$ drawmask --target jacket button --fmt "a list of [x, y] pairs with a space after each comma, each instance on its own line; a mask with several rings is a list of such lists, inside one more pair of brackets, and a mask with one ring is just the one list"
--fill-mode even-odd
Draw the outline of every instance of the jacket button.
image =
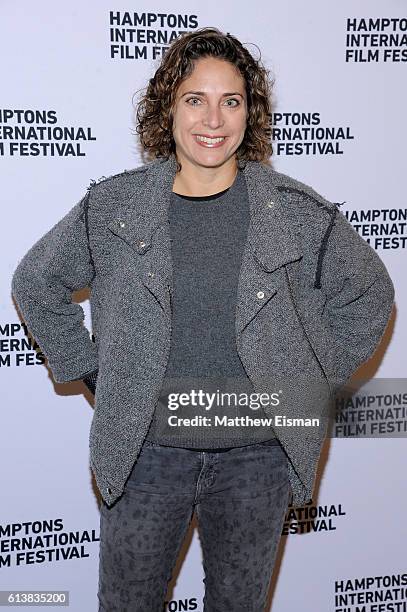
[[113, 492], [112, 491], [110, 487], [106, 487], [108, 488], [106, 490], [109, 495]]
[[267, 207], [272, 208], [274, 206], [274, 202], [273, 201], [269, 201], [266, 205]]
[[141, 240], [139, 241], [139, 245], [142, 249], [145, 245], [145, 241]]
[[121, 228], [124, 228], [125, 226], [125, 222], [123, 221], [119, 221], [119, 224]]
[[154, 277], [154, 273], [150, 271], [149, 273], [148, 271], [148, 276], [152, 278]]
[[265, 295], [263, 291], [259, 291], [257, 294], [257, 298], [262, 299], [263, 299]]

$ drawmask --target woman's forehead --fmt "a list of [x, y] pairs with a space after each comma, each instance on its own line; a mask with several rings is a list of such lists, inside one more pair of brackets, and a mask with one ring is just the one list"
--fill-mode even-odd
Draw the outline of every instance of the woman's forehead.
[[224, 94], [236, 93], [234, 92], [244, 93], [244, 78], [235, 66], [228, 61], [216, 58], [202, 58], [194, 62], [193, 72], [189, 75], [180, 83], [179, 90], [185, 91], [189, 89], [203, 93], [216, 89], [224, 89]]

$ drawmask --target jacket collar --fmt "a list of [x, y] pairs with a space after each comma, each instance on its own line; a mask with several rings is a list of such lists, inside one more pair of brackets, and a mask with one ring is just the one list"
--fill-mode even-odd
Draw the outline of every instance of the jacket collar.
[[[265, 270], [270, 272], [287, 263], [301, 258], [302, 251], [284, 207], [284, 197], [277, 189], [273, 180], [274, 172], [270, 167], [255, 161], [244, 162], [243, 172], [248, 192], [250, 211], [250, 222], [247, 239], [256, 259]], [[153, 236], [157, 228], [168, 223], [168, 208], [176, 171], [176, 160], [173, 155], [167, 159], [161, 158], [147, 164], [144, 185], [140, 191], [139, 187], [128, 204], [128, 211], [124, 217], [113, 219], [109, 224], [109, 228], [132, 246], [141, 255], [151, 247]]]

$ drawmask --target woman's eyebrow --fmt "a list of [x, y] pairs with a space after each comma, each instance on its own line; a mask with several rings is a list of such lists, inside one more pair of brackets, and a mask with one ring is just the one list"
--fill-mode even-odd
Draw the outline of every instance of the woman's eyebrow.
[[[181, 95], [181, 97], [182, 97], [188, 94], [202, 95], [202, 96], [206, 95], [206, 93], [201, 91], [188, 91]], [[226, 92], [228, 93], [223, 93], [222, 96], [227, 96], [238, 95], [242, 97], [243, 99], [243, 95], [239, 92]]]

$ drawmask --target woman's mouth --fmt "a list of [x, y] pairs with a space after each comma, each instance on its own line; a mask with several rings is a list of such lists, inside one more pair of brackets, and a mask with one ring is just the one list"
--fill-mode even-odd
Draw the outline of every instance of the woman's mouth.
[[194, 135], [195, 139], [198, 144], [207, 148], [216, 148], [221, 146], [225, 140], [226, 137], [219, 137], [211, 138], [204, 136], [198, 135]]

